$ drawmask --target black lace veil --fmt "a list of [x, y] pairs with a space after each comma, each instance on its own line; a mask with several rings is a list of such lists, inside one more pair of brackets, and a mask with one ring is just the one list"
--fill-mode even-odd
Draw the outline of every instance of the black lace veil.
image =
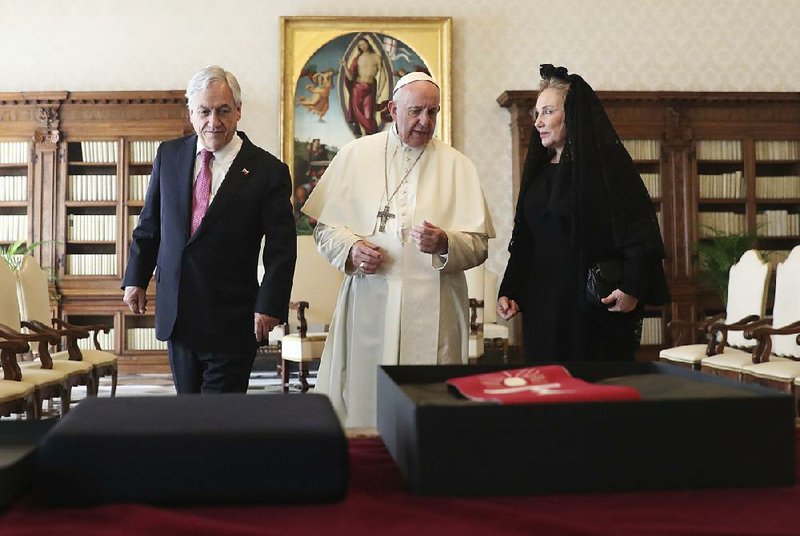
[[[649, 256], [664, 258], [664, 248], [654, 208], [638, 172], [609, 119], [597, 95], [583, 78], [575, 74], [568, 74], [567, 69], [543, 64], [540, 71], [542, 78], [548, 79], [554, 77], [568, 82], [570, 87], [565, 100], [566, 143], [561, 156], [562, 175], [566, 181], [567, 191], [563, 193], [572, 221], [572, 239], [580, 264], [578, 285], [583, 288], [586, 282], [586, 270], [592, 263], [612, 257]], [[550, 160], [554, 153], [542, 146], [538, 131], [534, 126], [524, 167], [520, 199], [537, 175], [542, 165]]]

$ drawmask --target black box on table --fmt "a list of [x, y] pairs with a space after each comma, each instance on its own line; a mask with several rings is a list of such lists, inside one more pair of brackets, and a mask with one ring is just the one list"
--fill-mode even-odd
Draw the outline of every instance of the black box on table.
[[71, 505], [127, 501], [164, 504], [230, 504], [276, 502], [327, 502], [345, 498], [348, 478], [348, 447], [344, 432], [327, 398], [320, 395], [267, 395], [218, 394], [169, 397], [93, 398], [83, 400], [42, 440], [39, 456], [42, 494], [50, 504]]
[[464, 400], [448, 390], [444, 383], [449, 378], [513, 368], [505, 365], [436, 366], [383, 366], [378, 369], [377, 422], [379, 433], [414, 493], [437, 495], [498, 495], [560, 492], [786, 485], [795, 483], [795, 428], [792, 396], [660, 363], [586, 363], [566, 364], [572, 376], [588, 381], [637, 387], [643, 400], [635, 401], [502, 405]]

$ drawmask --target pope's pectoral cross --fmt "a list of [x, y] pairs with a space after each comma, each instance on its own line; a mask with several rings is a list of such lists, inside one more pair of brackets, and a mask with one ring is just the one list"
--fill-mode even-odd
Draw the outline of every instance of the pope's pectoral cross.
[[386, 223], [390, 219], [395, 218], [395, 215], [390, 212], [388, 203], [383, 209], [383, 210], [378, 212], [377, 216], [380, 220], [379, 232], [385, 232]]

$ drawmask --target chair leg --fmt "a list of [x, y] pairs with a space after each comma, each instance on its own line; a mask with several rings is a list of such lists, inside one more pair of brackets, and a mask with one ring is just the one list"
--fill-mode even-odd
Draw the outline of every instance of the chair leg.
[[34, 414], [36, 419], [41, 419], [42, 415], [43, 395], [41, 391], [37, 387], [34, 392], [33, 401], [32, 400]]
[[69, 412], [71, 401], [71, 386], [65, 386], [67, 387], [62, 386], [61, 396], [62, 412], [61, 410], [62, 416]]
[[282, 389], [283, 393], [287, 393], [288, 391], [289, 376], [288, 371], [288, 363], [281, 357], [281, 369], [280, 373]]
[[[115, 397], [116, 393], [117, 386], [118, 380], [118, 366], [114, 364], [111, 374], [111, 397]], [[99, 389], [99, 384], [98, 387]]]
[[307, 381], [308, 369], [308, 364], [301, 362], [299, 365], [299, 377], [301, 384], [301, 392], [306, 393], [309, 389], [309, 385]]

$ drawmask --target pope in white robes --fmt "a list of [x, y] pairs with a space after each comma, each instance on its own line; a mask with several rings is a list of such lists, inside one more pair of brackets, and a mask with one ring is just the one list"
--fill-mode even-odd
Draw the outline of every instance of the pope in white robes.
[[389, 108], [394, 122], [390, 130], [354, 140], [340, 149], [302, 209], [318, 222], [314, 232], [318, 250], [331, 264], [347, 275], [342, 285], [317, 376], [316, 391], [327, 394], [343, 424], [348, 427], [373, 427], [376, 423], [376, 382], [378, 365], [425, 365], [466, 363], [468, 354], [469, 312], [465, 271], [482, 263], [487, 259], [488, 241], [495, 234], [475, 166], [466, 156], [433, 137], [439, 106], [439, 88], [430, 76], [413, 72], [397, 81]]

